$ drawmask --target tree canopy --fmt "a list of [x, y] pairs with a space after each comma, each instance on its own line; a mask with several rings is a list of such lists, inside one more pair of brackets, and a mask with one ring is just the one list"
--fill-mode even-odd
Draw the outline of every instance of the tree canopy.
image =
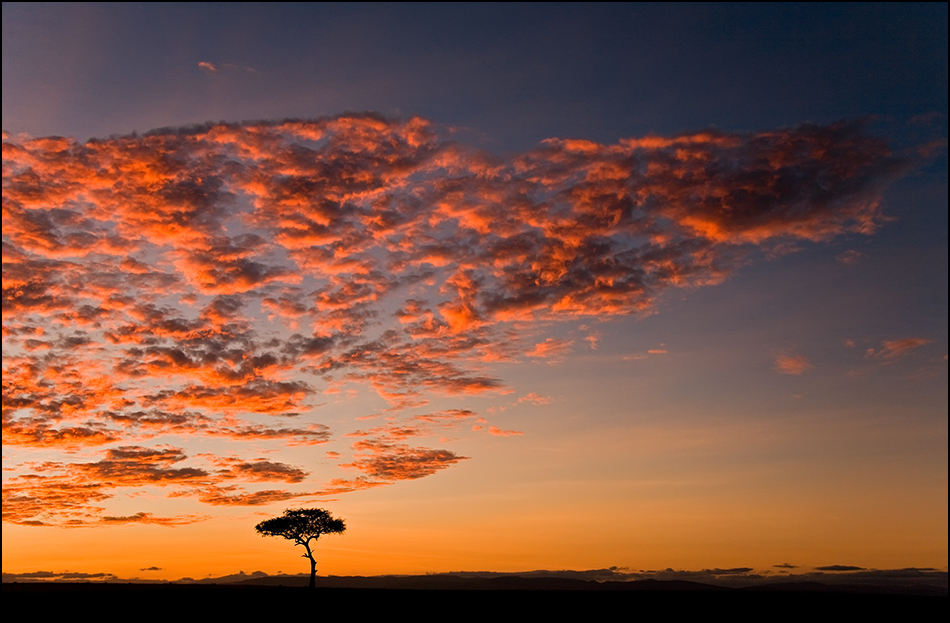
[[310, 542], [318, 539], [322, 534], [343, 534], [347, 528], [343, 519], [335, 518], [325, 509], [302, 509], [287, 509], [281, 516], [262, 521], [255, 526], [255, 530], [263, 536], [278, 536], [292, 541], [296, 544], [304, 547], [307, 553], [302, 556], [309, 559], [311, 564], [310, 587], [315, 587], [316, 563], [311, 550]]

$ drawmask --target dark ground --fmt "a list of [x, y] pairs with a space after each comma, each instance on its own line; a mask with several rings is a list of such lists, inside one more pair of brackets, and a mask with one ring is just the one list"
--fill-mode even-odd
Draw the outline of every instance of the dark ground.
[[451, 588], [317, 588], [231, 584], [4, 583], [2, 589], [4, 609], [17, 616], [42, 614], [44, 620], [57, 615], [78, 619], [86, 612], [101, 620], [162, 621], [225, 616], [240, 620], [287, 615], [336, 620], [360, 620], [380, 616], [416, 619], [468, 619], [474, 616], [505, 620], [543, 616], [624, 619], [642, 618], [679, 620], [690, 616], [724, 616], [729, 620], [851, 620], [862, 616], [908, 620], [943, 617], [947, 614], [947, 596], [886, 594], [836, 587], [799, 585], [777, 590], [728, 589], [693, 582], [655, 582], [553, 583], [531, 585], [503, 583], [472, 585], [466, 590]]

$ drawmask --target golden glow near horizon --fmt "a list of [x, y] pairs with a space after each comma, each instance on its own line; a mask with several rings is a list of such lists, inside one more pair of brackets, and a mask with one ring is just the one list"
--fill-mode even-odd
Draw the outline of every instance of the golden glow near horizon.
[[[777, 563], [946, 566], [946, 422], [933, 417], [931, 402], [911, 405], [903, 421], [850, 400], [884, 377], [924, 387], [946, 369], [927, 335], [837, 337], [837, 359], [787, 344], [764, 348], [694, 339], [702, 333], [727, 343], [750, 307], [702, 308], [709, 320], [676, 318], [692, 301], [669, 301], [671, 293], [732, 288], [724, 282], [761, 252], [773, 259], [808, 244], [872, 235], [883, 222], [881, 190], [903, 167], [882, 142], [849, 123], [748, 134], [711, 132], [622, 140], [614, 144], [552, 139], [508, 160], [443, 139], [444, 130], [425, 119], [345, 115], [317, 120], [222, 124], [89, 141], [8, 136], [4, 139], [4, 571], [98, 568], [127, 577], [201, 577], [248, 570], [299, 572], [297, 551], [254, 535], [253, 524], [290, 506], [323, 505], [348, 521], [347, 538], [317, 545], [321, 573], [360, 574], [490, 569], [773, 565]], [[633, 339], [630, 332], [648, 326], [660, 337]], [[845, 253], [834, 264], [844, 271], [856, 256]], [[722, 396], [745, 391], [741, 404]], [[914, 460], [915, 447], [934, 446]]]

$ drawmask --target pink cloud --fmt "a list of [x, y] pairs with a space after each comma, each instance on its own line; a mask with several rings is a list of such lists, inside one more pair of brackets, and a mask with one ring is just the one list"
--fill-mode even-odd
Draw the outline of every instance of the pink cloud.
[[775, 357], [774, 365], [774, 369], [782, 374], [799, 375], [814, 367], [804, 355], [796, 355], [780, 354]]
[[873, 358], [884, 360], [893, 360], [901, 357], [916, 349], [929, 344], [931, 340], [919, 338], [907, 338], [905, 339], [883, 341], [880, 349], [867, 349], [867, 356]]
[[836, 256], [836, 259], [840, 262], [847, 265], [854, 265], [863, 260], [867, 256], [859, 251], [849, 249]]
[[533, 392], [518, 399], [518, 402], [529, 402], [536, 405], [543, 405], [550, 404], [551, 400], [549, 397], [542, 396]]

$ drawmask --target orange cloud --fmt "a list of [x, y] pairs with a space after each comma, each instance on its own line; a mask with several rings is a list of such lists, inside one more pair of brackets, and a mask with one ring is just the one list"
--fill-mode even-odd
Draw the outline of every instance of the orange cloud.
[[248, 461], [232, 457], [203, 456], [215, 469], [178, 465], [189, 460], [181, 449], [172, 447], [119, 446], [102, 452], [100, 461], [80, 463], [53, 462], [48, 461], [32, 466], [32, 473], [14, 476], [8, 479], [3, 488], [4, 521], [26, 525], [84, 526], [132, 522], [176, 525], [203, 520], [204, 516], [190, 515], [171, 517], [156, 517], [144, 511], [131, 516], [119, 517], [106, 515], [104, 505], [120, 491], [144, 487], [171, 488], [170, 497], [195, 496], [205, 503], [216, 505], [256, 505], [310, 494], [304, 493], [261, 491], [249, 493], [229, 482], [302, 482], [307, 474], [303, 470], [277, 462], [260, 459]]
[[560, 358], [570, 352], [573, 341], [565, 340], [559, 340], [552, 338], [547, 338], [544, 342], [538, 343], [530, 350], [525, 353], [528, 357], [547, 358]]
[[[850, 122], [746, 134], [715, 131], [624, 139], [612, 144], [554, 139], [507, 160], [446, 140], [447, 131], [422, 118], [396, 119], [365, 113], [318, 119], [209, 124], [80, 142], [65, 138], [18, 139], [3, 135], [3, 320], [4, 443], [26, 452], [101, 448], [102, 461], [23, 463], [3, 487], [12, 521], [88, 525], [103, 521], [176, 522], [152, 514], [108, 515], [107, 502], [121, 488], [156, 485], [216, 505], [273, 503], [306, 494], [287, 490], [249, 490], [267, 479], [305, 485], [306, 471], [260, 460], [229, 463], [140, 448], [159, 435], [176, 437], [184, 447], [197, 436], [282, 445], [316, 445], [330, 440], [330, 430], [312, 420], [320, 384], [363, 383], [388, 402], [388, 414], [424, 406], [432, 394], [452, 396], [512, 391], [485, 366], [526, 356], [554, 361], [569, 355], [574, 342], [525, 332], [526, 325], [649, 312], [664, 290], [718, 284], [744, 262], [747, 248], [793, 249], [796, 242], [870, 233], [884, 220], [879, 207], [883, 186], [903, 168], [884, 143]], [[348, 466], [364, 474], [356, 479], [331, 479], [322, 491], [345, 491], [430, 475], [464, 459], [451, 451], [410, 446], [403, 440], [473, 428], [470, 411], [450, 410], [407, 418], [363, 433]], [[927, 342], [914, 339], [886, 342], [868, 355], [887, 362]], [[811, 366], [803, 356], [777, 356], [776, 371], [799, 375]], [[300, 425], [260, 424], [252, 418], [309, 418]], [[198, 68], [211, 73], [238, 67], [203, 60]], [[491, 434], [516, 434], [478, 421], [473, 427]], [[520, 400], [542, 405], [546, 399], [530, 393]], [[596, 334], [583, 338], [596, 349]]]
[[488, 431], [490, 435], [497, 436], [519, 436], [523, 434], [522, 432], [513, 430], [503, 430], [495, 426], [489, 426]]

